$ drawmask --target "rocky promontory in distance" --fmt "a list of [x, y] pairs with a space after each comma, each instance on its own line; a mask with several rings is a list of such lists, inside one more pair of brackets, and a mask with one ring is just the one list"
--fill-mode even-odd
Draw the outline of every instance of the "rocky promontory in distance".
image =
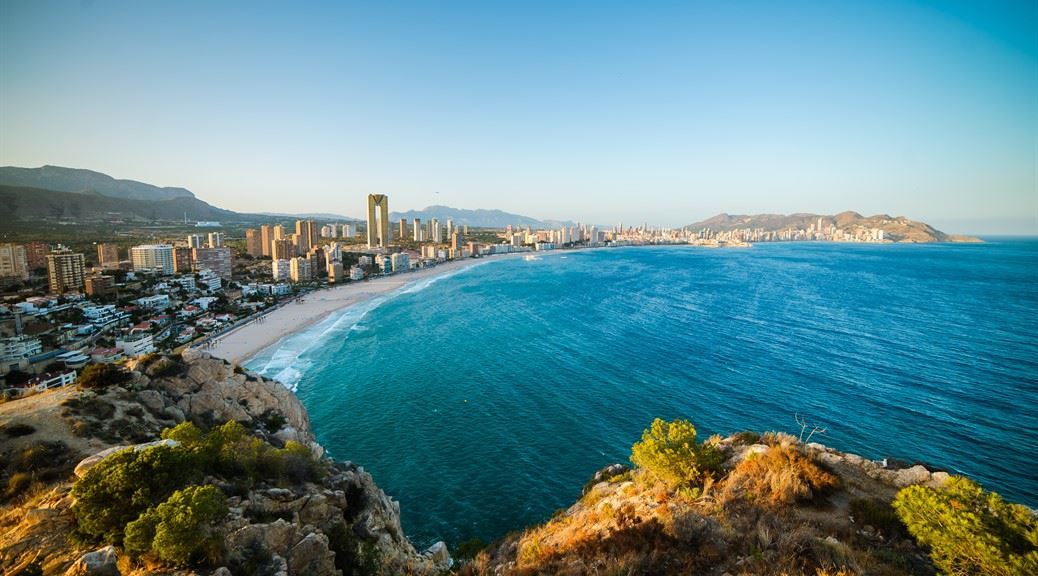
[[724, 213], [683, 227], [691, 231], [707, 230], [713, 233], [737, 234], [742, 241], [793, 240], [845, 240], [865, 238], [874, 242], [932, 243], [937, 242], [982, 242], [977, 237], [946, 234], [925, 223], [898, 216], [882, 214], [866, 217], [852, 210], [833, 215], [798, 213], [788, 215], [778, 214], [736, 215]]

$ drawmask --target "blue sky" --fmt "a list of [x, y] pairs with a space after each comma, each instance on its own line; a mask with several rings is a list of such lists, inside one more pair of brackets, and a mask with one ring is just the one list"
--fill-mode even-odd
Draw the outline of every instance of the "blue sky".
[[188, 188], [212, 204], [243, 211], [362, 213], [366, 193], [388, 193], [394, 211], [440, 203], [463, 208], [497, 208], [543, 218], [680, 226], [722, 212], [884, 212], [922, 219], [954, 232], [1038, 232], [1038, 6], [1035, 2], [415, 2], [61, 2], [0, 0], [0, 164], [24, 166], [51, 164], [94, 169], [119, 177]]

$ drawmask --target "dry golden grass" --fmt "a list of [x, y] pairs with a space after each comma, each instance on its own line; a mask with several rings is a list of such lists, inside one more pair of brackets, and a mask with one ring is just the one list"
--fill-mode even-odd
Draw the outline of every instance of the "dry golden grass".
[[800, 452], [795, 446], [787, 444], [774, 444], [764, 453], [751, 456], [739, 463], [731, 473], [725, 483], [723, 498], [728, 501], [738, 498], [750, 499], [761, 505], [773, 507], [787, 506], [796, 502], [812, 500], [818, 493], [837, 486], [838, 480], [836, 476], [824, 470], [809, 457]]

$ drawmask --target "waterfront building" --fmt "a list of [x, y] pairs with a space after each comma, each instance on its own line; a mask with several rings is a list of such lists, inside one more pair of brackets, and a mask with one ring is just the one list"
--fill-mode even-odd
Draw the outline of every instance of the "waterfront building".
[[392, 270], [399, 272], [408, 271], [410, 268], [410, 258], [407, 252], [394, 253], [390, 258], [392, 265]]
[[340, 283], [345, 280], [343, 266], [341, 262], [337, 261], [333, 261], [328, 266], [328, 279], [329, 283]]
[[223, 234], [219, 232], [208, 232], [208, 237], [207, 248], [219, 248], [223, 246]]
[[392, 259], [389, 257], [385, 257], [380, 255], [376, 259], [376, 263], [381, 270], [382, 274], [391, 274], [394, 270], [392, 263]]
[[24, 246], [10, 243], [0, 244], [0, 277], [8, 277], [22, 279], [27, 279], [29, 275], [29, 268], [27, 254]]
[[406, 219], [402, 218], [399, 222], [399, 232], [398, 237], [401, 241], [407, 237], [407, 223]]
[[85, 277], [85, 291], [87, 295], [94, 296], [105, 297], [113, 291], [115, 286], [115, 281], [113, 276], [109, 276], [98, 274]]
[[274, 226], [267, 224], [265, 224], [260, 226], [260, 237], [262, 256], [271, 256], [271, 252], [272, 242], [274, 238]]
[[358, 257], [358, 264], [363, 267], [372, 266], [372, 257], [365, 255]]
[[290, 264], [290, 276], [292, 281], [296, 283], [302, 283], [311, 281], [312, 277], [311, 261], [307, 258], [301, 256], [291, 259]]
[[195, 269], [199, 271], [205, 270], [209, 270], [221, 278], [227, 279], [231, 279], [233, 271], [233, 256], [230, 248], [218, 247], [214, 248], [198, 248], [193, 250], [192, 256]]
[[23, 245], [26, 252], [26, 260], [30, 272], [41, 269], [46, 269], [48, 265], [47, 258], [51, 251], [50, 244], [43, 242], [30, 242]]
[[284, 238], [280, 239], [276, 239], [272, 241], [271, 254], [272, 259], [279, 260], [287, 260], [296, 256], [296, 247], [291, 238]]
[[53, 293], [58, 294], [70, 291], [78, 291], [84, 287], [84, 275], [85, 259], [83, 253], [74, 253], [66, 249], [53, 252], [47, 256], [47, 265], [49, 285], [49, 290]]
[[462, 248], [462, 244], [463, 240], [462, 235], [456, 231], [451, 234], [450, 239], [450, 247], [454, 250], [459, 252]]
[[309, 220], [296, 220], [296, 235], [297, 253], [301, 255], [307, 254], [317, 241], [317, 235], [316, 222]]
[[155, 270], [160, 272], [164, 275], [170, 275], [174, 273], [173, 246], [166, 244], [154, 244], [152, 245], [143, 245], [135, 246], [130, 249], [130, 255], [134, 270]]
[[98, 243], [96, 247], [97, 249], [97, 257], [98, 265], [105, 268], [113, 267], [117, 267], [119, 262], [119, 253], [117, 245], [110, 243]]
[[379, 247], [384, 248], [388, 246], [389, 242], [389, 219], [388, 196], [380, 194], [369, 194], [368, 199], [367, 238], [369, 248]]
[[413, 218], [413, 242], [420, 242], [424, 239], [422, 233], [421, 222], [419, 218]]
[[200, 248], [204, 247], [206, 238], [200, 234], [192, 234], [187, 237], [187, 244], [189, 248]]
[[438, 219], [433, 218], [430, 220], [429, 233], [429, 240], [434, 243], [438, 243], [442, 241], [441, 232], [441, 228]]
[[450, 238], [455, 231], [453, 219], [448, 219], [446, 225], [446, 238]]
[[290, 276], [290, 264], [288, 259], [273, 259], [271, 270], [274, 281], [276, 282], [288, 279]]
[[353, 265], [350, 269], [350, 280], [355, 281], [364, 280], [364, 270], [361, 266], [357, 265]]
[[256, 229], [246, 229], [246, 253], [255, 258], [263, 257], [262, 240], [262, 236], [260, 231]]
[[173, 272], [179, 274], [191, 273], [193, 269], [193, 260], [192, 251], [193, 249], [185, 247], [175, 247], [173, 250]]

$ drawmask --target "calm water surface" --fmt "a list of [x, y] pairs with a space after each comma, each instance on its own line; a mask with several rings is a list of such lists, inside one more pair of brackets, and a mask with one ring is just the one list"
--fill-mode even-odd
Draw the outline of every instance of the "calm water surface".
[[690, 417], [704, 435], [742, 430], [796, 430], [795, 413], [829, 428], [822, 442], [869, 457], [917, 460], [969, 475], [1014, 500], [1038, 507], [1038, 240], [996, 240], [980, 245], [917, 245], [761, 244], [748, 249], [715, 250], [687, 247], [647, 247], [554, 253], [527, 260], [492, 261], [344, 311], [258, 355], [248, 366], [293, 386], [308, 409], [317, 436], [335, 458], [357, 461], [373, 474], [380, 487], [401, 502], [405, 529], [418, 545], [445, 538], [451, 545], [474, 536], [488, 539], [541, 520], [574, 501], [587, 478], [606, 463], [627, 461], [630, 446], [654, 417]]

